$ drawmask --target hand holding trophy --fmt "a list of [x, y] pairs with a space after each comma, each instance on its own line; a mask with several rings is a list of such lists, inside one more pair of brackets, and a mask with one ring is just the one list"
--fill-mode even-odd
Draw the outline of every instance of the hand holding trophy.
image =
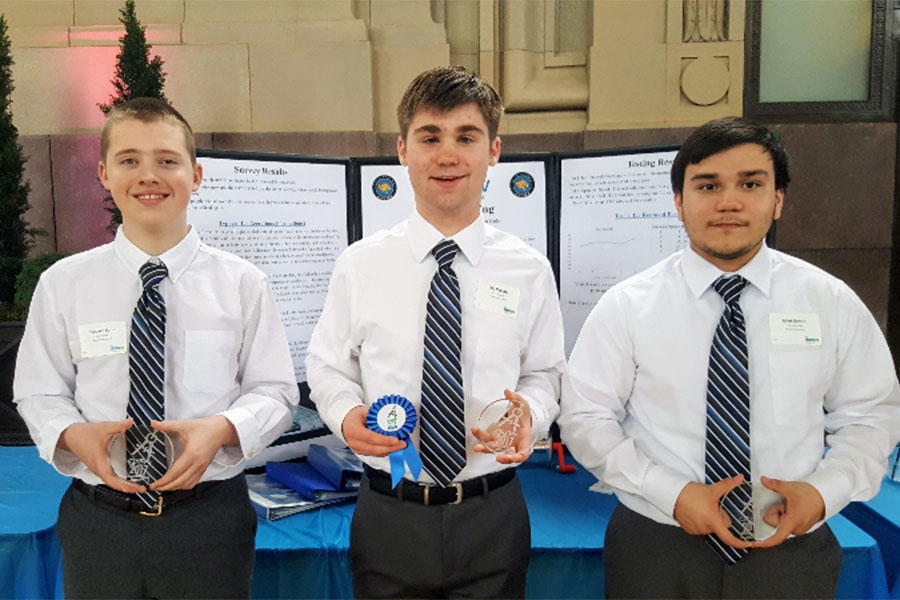
[[506, 389], [504, 393], [505, 397], [492, 402], [485, 407], [478, 419], [478, 426], [472, 428], [472, 433], [480, 441], [473, 449], [477, 452], [497, 454], [497, 462], [508, 464], [524, 462], [530, 455], [532, 450], [531, 427], [531, 411], [527, 402], [519, 394]]
[[[128, 431], [115, 435], [110, 441], [108, 449], [110, 458], [110, 463], [115, 473], [120, 479], [137, 483], [148, 486], [156, 480], [151, 463], [156, 463], [158, 472], [164, 473], [173, 465], [175, 458], [175, 452], [173, 440], [167, 433], [155, 429], [149, 426], [134, 423]], [[157, 455], [156, 450], [164, 450], [164, 455]]]

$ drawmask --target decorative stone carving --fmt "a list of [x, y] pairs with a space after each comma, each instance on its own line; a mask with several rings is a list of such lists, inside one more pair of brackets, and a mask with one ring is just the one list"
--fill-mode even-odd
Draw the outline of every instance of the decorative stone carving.
[[707, 42], [728, 41], [728, 33], [726, 21], [728, 0], [683, 0], [683, 30], [682, 41], [687, 42]]
[[685, 97], [695, 105], [704, 106], [710, 106], [724, 98], [730, 86], [731, 75], [727, 66], [726, 60], [720, 57], [702, 56], [692, 60], [688, 60], [681, 74], [681, 89]]

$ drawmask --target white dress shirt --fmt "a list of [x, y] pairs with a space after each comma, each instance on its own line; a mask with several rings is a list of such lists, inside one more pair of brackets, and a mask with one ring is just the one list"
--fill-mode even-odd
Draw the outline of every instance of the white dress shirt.
[[[900, 436], [900, 391], [888, 347], [871, 313], [846, 284], [810, 264], [763, 246], [756, 256], [737, 272], [749, 281], [739, 300], [746, 320], [751, 397], [750, 419], [751, 479], [758, 483], [761, 476], [811, 483], [824, 498], [826, 519], [834, 515], [852, 501], [869, 499], [877, 493], [886, 470], [887, 458]], [[574, 456], [629, 508], [655, 521], [675, 525], [672, 509], [685, 484], [705, 481], [705, 456], [707, 373], [711, 343], [724, 303], [711, 285], [723, 272], [688, 248], [608, 290], [586, 320], [573, 351], [563, 383], [560, 424], [563, 439]], [[820, 322], [820, 344], [810, 339], [794, 344], [774, 344], [772, 336], [779, 333], [779, 326], [770, 324], [770, 314], [777, 321], [793, 317]]]
[[[310, 342], [306, 363], [311, 396], [328, 427], [341, 439], [341, 425], [346, 414], [355, 407], [371, 404], [388, 394], [402, 395], [419, 410], [423, 364], [425, 317], [428, 290], [437, 265], [430, 251], [444, 236], [415, 211], [407, 221], [359, 241], [343, 252], [336, 262], [323, 311]], [[472, 452], [477, 441], [470, 432], [487, 403], [503, 397], [506, 387], [521, 394], [532, 408], [533, 436], [544, 435], [557, 415], [560, 378], [564, 363], [562, 319], [552, 271], [546, 258], [516, 237], [486, 225], [480, 218], [452, 237], [460, 249], [452, 265], [459, 279], [462, 310], [462, 342], [461, 357], [467, 433], [467, 465], [456, 478], [461, 481], [505, 468], [493, 455]], [[512, 315], [486, 297], [488, 284], [496, 284], [507, 291], [507, 304], [516, 313]], [[390, 472], [388, 457], [360, 457], [372, 467]], [[417, 426], [410, 439], [418, 447], [420, 430]], [[433, 481], [423, 470], [418, 481]]]
[[[193, 227], [181, 242], [160, 256], [170, 274], [159, 286], [167, 311], [165, 358], [165, 411], [167, 420], [199, 418], [222, 414], [236, 427], [241, 447], [222, 447], [201, 480], [229, 479], [243, 470], [239, 463], [261, 451], [291, 426], [291, 407], [298, 403], [298, 391], [284, 331], [265, 274], [245, 260], [204, 245]], [[76, 476], [91, 484], [103, 483], [73, 453], [56, 448], [59, 436], [72, 423], [125, 420], [129, 394], [128, 341], [134, 307], [143, 290], [138, 268], [151, 257], [130, 242], [120, 227], [114, 242], [62, 259], [43, 273], [35, 292], [18, 354], [13, 396], [42, 457], [63, 474]], [[97, 350], [95, 330], [113, 331], [107, 350]], [[176, 435], [174, 442], [177, 457], [183, 446]]]

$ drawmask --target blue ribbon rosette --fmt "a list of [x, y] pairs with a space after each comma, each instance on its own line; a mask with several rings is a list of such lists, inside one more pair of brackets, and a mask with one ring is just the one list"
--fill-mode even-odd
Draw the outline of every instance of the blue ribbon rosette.
[[417, 420], [416, 410], [406, 398], [398, 395], [387, 395], [380, 398], [370, 406], [366, 420], [367, 428], [377, 433], [397, 438], [408, 443], [404, 449], [389, 454], [392, 487], [396, 487], [404, 476], [407, 464], [413, 477], [417, 480], [424, 465], [413, 443], [409, 438], [415, 427]]

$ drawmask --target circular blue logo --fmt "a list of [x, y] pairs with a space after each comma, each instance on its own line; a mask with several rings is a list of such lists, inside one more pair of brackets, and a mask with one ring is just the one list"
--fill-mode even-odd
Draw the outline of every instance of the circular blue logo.
[[394, 197], [397, 190], [397, 185], [395, 180], [389, 175], [384, 174], [375, 178], [375, 179], [372, 185], [372, 190], [376, 198], [386, 201]]
[[534, 191], [535, 185], [534, 179], [528, 172], [518, 172], [510, 179], [510, 191], [516, 196], [522, 198], [529, 196]]

